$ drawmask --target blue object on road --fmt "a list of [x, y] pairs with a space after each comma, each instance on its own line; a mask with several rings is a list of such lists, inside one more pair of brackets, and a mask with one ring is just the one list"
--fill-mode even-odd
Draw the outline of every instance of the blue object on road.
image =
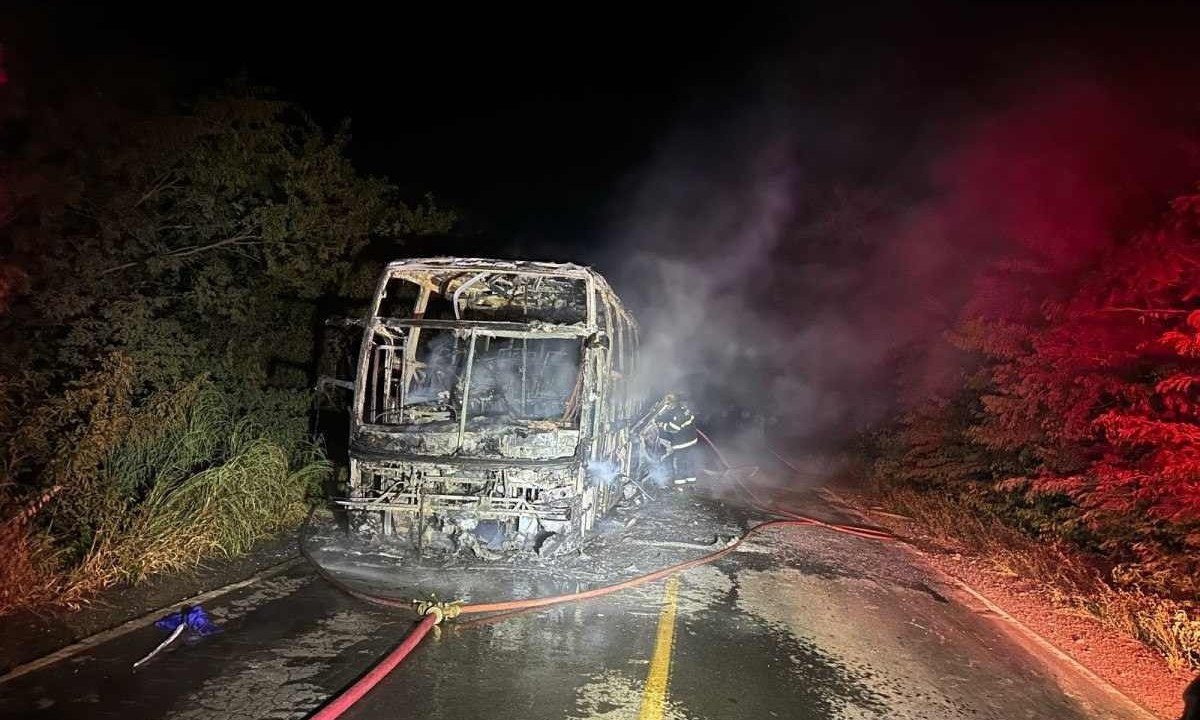
[[179, 611], [171, 613], [156, 621], [155, 625], [162, 630], [169, 633], [168, 637], [148, 654], [133, 664], [135, 670], [151, 660], [160, 652], [179, 638], [186, 631], [190, 631], [191, 637], [201, 637], [220, 632], [220, 628], [210, 621], [202, 606], [186, 606]]
[[155, 623], [157, 627], [168, 632], [174, 631], [182, 624], [195, 636], [205, 636], [220, 632], [220, 628], [211, 622], [203, 608], [197, 605], [166, 615]]

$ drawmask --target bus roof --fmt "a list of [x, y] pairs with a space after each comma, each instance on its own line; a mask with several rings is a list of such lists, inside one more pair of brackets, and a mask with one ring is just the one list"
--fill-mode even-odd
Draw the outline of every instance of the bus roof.
[[447, 256], [399, 259], [388, 263], [386, 267], [389, 274], [407, 270], [418, 271], [432, 271], [459, 270], [466, 272], [490, 270], [523, 274], [573, 278], [591, 281], [602, 296], [630, 323], [636, 327], [636, 321], [624, 306], [603, 275], [591, 267], [572, 263], [520, 260], [507, 260], [483, 258], [470, 258]]

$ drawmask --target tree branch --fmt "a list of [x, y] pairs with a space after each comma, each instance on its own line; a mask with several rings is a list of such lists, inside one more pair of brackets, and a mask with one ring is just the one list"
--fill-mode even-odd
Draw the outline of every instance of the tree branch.
[[149, 190], [146, 191], [133, 206], [135, 208], [139, 207], [145, 202], [158, 193], [175, 185], [175, 180], [172, 176], [174, 171], [168, 171], [163, 173], [160, 177], [153, 182]]
[[1100, 308], [1099, 312], [1129, 312], [1154, 315], [1154, 314], [1163, 315], [1186, 315], [1191, 313], [1191, 310], [1145, 308], [1121, 306], [1112, 306], [1108, 307]]
[[156, 259], [173, 259], [187, 257], [230, 245], [253, 244], [246, 241], [255, 240], [261, 240], [261, 236], [256, 234], [244, 234], [227, 238], [204, 245], [183, 248], [140, 260], [126, 263], [108, 268], [100, 272], [98, 276], [102, 276], [147, 263]]

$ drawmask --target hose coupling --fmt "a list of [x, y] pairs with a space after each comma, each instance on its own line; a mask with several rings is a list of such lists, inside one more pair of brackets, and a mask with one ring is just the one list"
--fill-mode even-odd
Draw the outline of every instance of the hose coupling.
[[435, 618], [435, 625], [440, 625], [444, 619], [452, 619], [460, 615], [462, 601], [440, 602], [433, 600], [417, 600], [413, 602], [413, 607], [417, 614], [423, 616], [432, 614]]

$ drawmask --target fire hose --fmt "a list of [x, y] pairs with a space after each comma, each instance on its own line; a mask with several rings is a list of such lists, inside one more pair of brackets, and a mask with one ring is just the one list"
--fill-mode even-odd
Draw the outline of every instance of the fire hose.
[[769, 529], [788, 526], [815, 526], [866, 539], [894, 541], [900, 539], [890, 533], [872, 528], [828, 522], [784, 509], [769, 507], [736, 476], [738, 468], [730, 465], [724, 456], [707, 435], [697, 429], [698, 434], [714, 452], [726, 471], [752, 500], [751, 505], [762, 512], [781, 516], [785, 519], [768, 520], [750, 528], [742, 535], [716, 551], [612, 584], [572, 593], [517, 600], [483, 603], [407, 601], [375, 595], [356, 590], [327, 572], [309, 553], [301, 540], [300, 551], [323, 578], [345, 593], [371, 604], [394, 608], [414, 609], [422, 618], [398, 645], [353, 684], [341, 692], [311, 716], [310, 720], [334, 720], [340, 717], [397, 667], [417, 646], [433, 627], [446, 619], [465, 614], [497, 613], [526, 610], [595, 598], [653, 582], [698, 566], [714, 562], [733, 552], [749, 537]]

